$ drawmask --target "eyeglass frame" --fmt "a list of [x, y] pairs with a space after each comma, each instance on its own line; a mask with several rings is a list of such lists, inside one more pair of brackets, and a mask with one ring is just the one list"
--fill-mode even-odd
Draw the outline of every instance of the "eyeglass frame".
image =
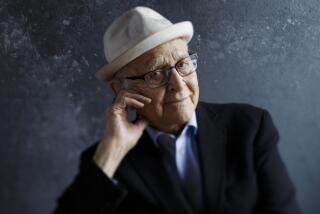
[[153, 88], [157, 88], [166, 85], [169, 81], [169, 77], [167, 81], [163, 83], [158, 86], [154, 87], [150, 87], [150, 86], [145, 79], [145, 76], [152, 72], [154, 72], [158, 70], [162, 71], [160, 72], [167, 71], [165, 74], [168, 78], [168, 73], [170, 72], [171, 74], [171, 69], [174, 68], [175, 68], [181, 77], [185, 77], [195, 72], [196, 70], [196, 68], [186, 75], [182, 75], [176, 67], [182, 60], [184, 60], [189, 57], [194, 56], [196, 61], [196, 66], [197, 68], [197, 62], [198, 56], [196, 52], [191, 52], [193, 53], [189, 53], [188, 56], [184, 57], [176, 62], [174, 66], [166, 67], [163, 69], [160, 68], [149, 71], [141, 75], [125, 77], [122, 77], [118, 78], [121, 82], [123, 79], [136, 80], [140, 79], [144, 81], [148, 87]]

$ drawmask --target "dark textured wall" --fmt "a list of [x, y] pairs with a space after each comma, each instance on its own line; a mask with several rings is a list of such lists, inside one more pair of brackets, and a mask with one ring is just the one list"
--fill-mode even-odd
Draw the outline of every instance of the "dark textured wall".
[[320, 209], [320, 94], [320, 2], [316, 0], [234, 0], [195, 1], [179, 0], [146, 1], [67, 0], [0, 0], [0, 180], [0, 213], [5, 214], [14, 213], [37, 214], [49, 213], [55, 207], [55, 200], [72, 180], [77, 172], [79, 154], [82, 150], [100, 137], [103, 131], [104, 109], [110, 103], [111, 95], [106, 85], [94, 78], [95, 71], [105, 62], [102, 47], [102, 36], [105, 29], [114, 18], [133, 6], [144, 5], [154, 8], [174, 22], [190, 20], [194, 23], [195, 33], [190, 47], [200, 55], [199, 78], [202, 100], [216, 102], [245, 102], [266, 108], [270, 111], [281, 135], [280, 150], [284, 160], [296, 185], [299, 201], [306, 214], [317, 214]]

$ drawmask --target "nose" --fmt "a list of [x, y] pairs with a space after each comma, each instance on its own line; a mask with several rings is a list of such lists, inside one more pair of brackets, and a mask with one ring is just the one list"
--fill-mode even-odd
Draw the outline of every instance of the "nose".
[[186, 85], [185, 81], [179, 74], [175, 68], [172, 68], [168, 83], [167, 88], [169, 91], [177, 92], [183, 90], [185, 85]]

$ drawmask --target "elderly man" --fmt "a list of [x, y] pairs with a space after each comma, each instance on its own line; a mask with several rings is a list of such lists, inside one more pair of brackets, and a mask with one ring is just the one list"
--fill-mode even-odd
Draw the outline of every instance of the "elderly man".
[[[198, 102], [199, 92], [196, 69], [197, 65], [197, 54], [189, 52], [187, 44], [192, 39], [193, 29], [191, 22], [182, 22], [174, 24], [152, 9], [144, 7], [137, 7], [128, 11], [112, 23], [104, 35], [105, 54], [109, 63], [95, 74], [99, 79], [108, 81], [115, 96], [113, 103], [106, 109], [106, 129], [104, 135], [100, 141], [83, 153], [79, 174], [73, 183], [60, 198], [56, 213], [183, 213], [226, 213], [230, 214], [269, 213], [295, 214], [300, 212], [295, 199], [295, 190], [277, 150], [278, 133], [267, 111], [250, 105], [240, 104], [213, 104]], [[132, 121], [128, 119], [128, 109], [137, 110], [136, 120]]]

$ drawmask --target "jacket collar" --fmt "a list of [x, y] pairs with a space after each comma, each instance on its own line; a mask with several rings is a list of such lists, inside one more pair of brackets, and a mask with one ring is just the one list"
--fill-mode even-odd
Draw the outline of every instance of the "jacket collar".
[[196, 111], [199, 124], [198, 136], [199, 156], [200, 167], [202, 172], [202, 178], [204, 197], [204, 202], [206, 207], [207, 213], [220, 213], [221, 209], [223, 193], [223, 186], [225, 171], [225, 150], [227, 134], [227, 130], [223, 123], [221, 114], [213, 104], [200, 103]]

